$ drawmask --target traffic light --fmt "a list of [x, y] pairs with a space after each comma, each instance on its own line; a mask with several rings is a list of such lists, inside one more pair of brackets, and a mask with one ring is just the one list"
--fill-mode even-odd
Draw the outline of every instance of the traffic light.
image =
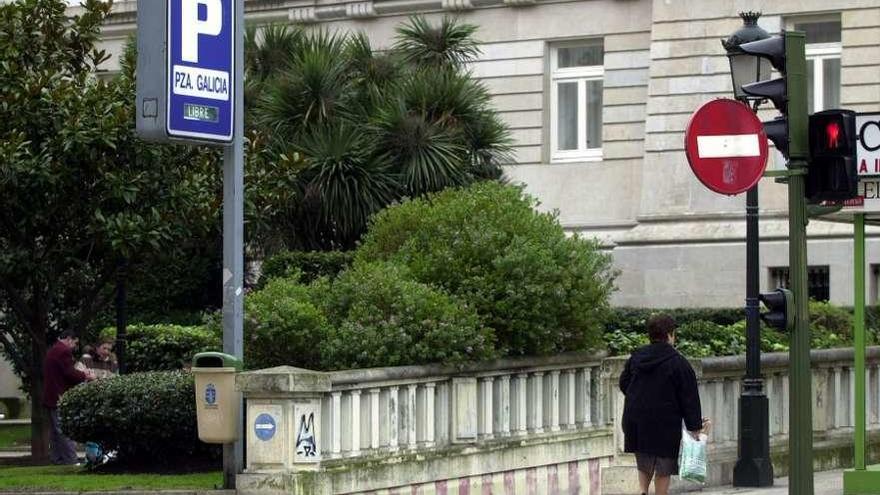
[[752, 82], [741, 87], [743, 93], [747, 95], [746, 98], [754, 100], [770, 100], [782, 115], [770, 121], [763, 122], [765, 131], [768, 137], [779, 151], [788, 159], [789, 153], [789, 120], [788, 116], [789, 84], [786, 75], [786, 41], [789, 33], [783, 36], [775, 36], [760, 40], [742, 44], [738, 47], [748, 55], [768, 60], [774, 69], [778, 71], [782, 77], [763, 81]]
[[794, 318], [793, 293], [787, 289], [779, 288], [771, 292], [759, 294], [759, 299], [769, 311], [761, 313], [761, 319], [769, 326], [782, 331], [790, 331], [794, 325]]
[[828, 110], [814, 114], [809, 117], [809, 135], [810, 163], [806, 180], [806, 198], [812, 202], [844, 200], [858, 196], [857, 186], [858, 182], [857, 163], [857, 136], [855, 120], [855, 112], [848, 110]]

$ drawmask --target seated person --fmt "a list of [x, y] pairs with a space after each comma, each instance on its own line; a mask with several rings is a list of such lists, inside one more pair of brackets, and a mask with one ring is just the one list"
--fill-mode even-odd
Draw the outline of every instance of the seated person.
[[114, 343], [113, 339], [109, 338], [104, 338], [94, 347], [89, 346], [85, 348], [81, 360], [84, 366], [93, 373], [97, 379], [107, 378], [118, 374], [118, 363], [116, 357], [112, 351]]

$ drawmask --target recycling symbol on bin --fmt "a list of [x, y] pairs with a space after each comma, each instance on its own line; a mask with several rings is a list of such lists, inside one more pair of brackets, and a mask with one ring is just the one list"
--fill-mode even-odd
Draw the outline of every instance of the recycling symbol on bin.
[[212, 405], [215, 404], [217, 396], [216, 389], [214, 385], [209, 383], [206, 387], [205, 392], [205, 400], [208, 405]]

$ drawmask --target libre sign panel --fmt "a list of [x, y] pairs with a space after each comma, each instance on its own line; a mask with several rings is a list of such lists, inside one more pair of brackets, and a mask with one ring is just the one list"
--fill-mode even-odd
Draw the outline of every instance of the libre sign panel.
[[167, 26], [167, 111], [166, 126], [167, 134], [172, 137], [223, 142], [231, 142], [233, 133], [234, 109], [233, 81], [234, 65], [234, 0], [169, 0]]

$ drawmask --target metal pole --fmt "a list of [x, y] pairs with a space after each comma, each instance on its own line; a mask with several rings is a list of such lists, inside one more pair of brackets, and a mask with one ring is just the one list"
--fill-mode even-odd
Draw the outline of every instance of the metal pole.
[[759, 281], [758, 184], [747, 190], [746, 203], [746, 237], [747, 251], [746, 270], [747, 274], [746, 313], [746, 372], [743, 389], [739, 399], [740, 414], [739, 425], [738, 459], [733, 472], [733, 486], [773, 486], [773, 469], [769, 454], [769, 411], [768, 400], [763, 389], [763, 379], [760, 368], [760, 330], [759, 297]]
[[856, 214], [854, 220], [854, 228], [855, 232], [854, 241], [854, 298], [854, 310], [855, 384], [855, 442], [854, 469], [859, 470], [866, 470], [866, 415], [865, 406], [866, 402], [865, 375], [865, 264], [865, 214]]
[[116, 309], [116, 333], [115, 350], [117, 358], [118, 370], [120, 374], [125, 374], [127, 370], [127, 359], [126, 355], [127, 337], [127, 295], [126, 286], [128, 272], [127, 271], [127, 261], [125, 257], [119, 257], [117, 261]]
[[[243, 359], [243, 265], [244, 261], [243, 240], [243, 130], [243, 35], [244, 15], [243, 0], [233, 0], [235, 12], [234, 39], [235, 38], [233, 91], [234, 105], [234, 128], [232, 145], [224, 149], [223, 203], [223, 350], [227, 353]], [[224, 485], [226, 489], [234, 489], [236, 474], [241, 470], [243, 459], [243, 442], [239, 440], [232, 444], [224, 444], [223, 451]], [[242, 439], [240, 423], [238, 438]]]
[[789, 450], [791, 457], [789, 479], [789, 495], [810, 495], [814, 494], [813, 477], [812, 429], [812, 403], [807, 278], [807, 264], [805, 178], [808, 162], [808, 118], [806, 80], [805, 39], [804, 32], [785, 32], [786, 72], [788, 96], [788, 113], [790, 164], [791, 175], [789, 181], [789, 256], [791, 289], [794, 295], [795, 319], [790, 349], [790, 419]]

